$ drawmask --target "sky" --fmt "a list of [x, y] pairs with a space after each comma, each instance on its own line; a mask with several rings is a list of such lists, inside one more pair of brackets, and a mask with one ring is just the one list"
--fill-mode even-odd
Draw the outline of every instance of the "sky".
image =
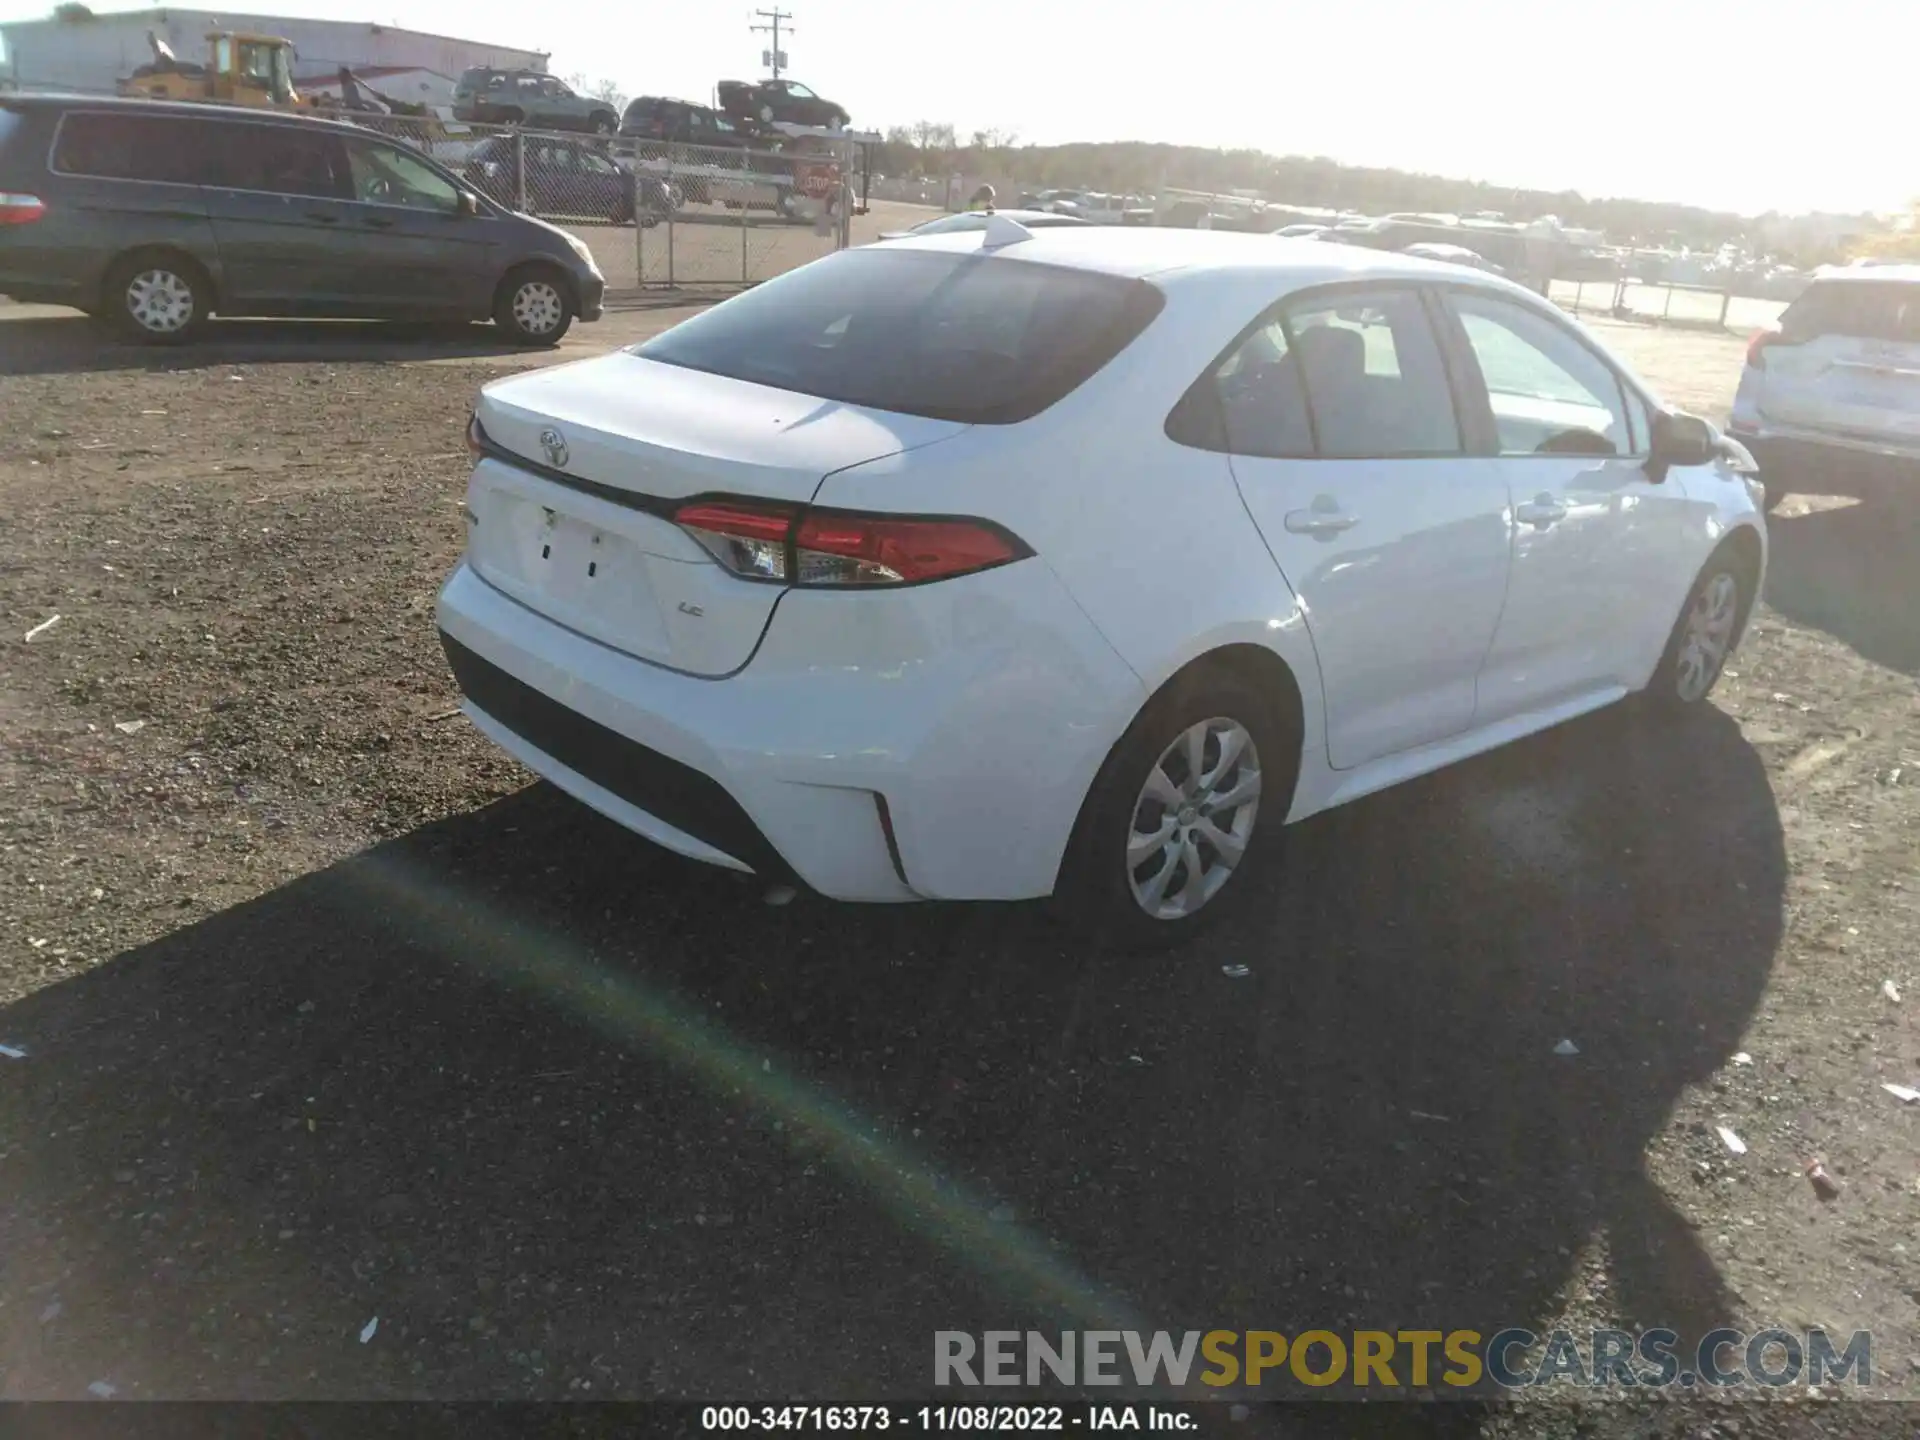
[[[1231, 0], [1101, 6], [986, 0], [941, 7], [888, 0], [785, 0], [794, 13], [788, 74], [845, 106], [859, 128], [951, 121], [963, 139], [976, 128], [1014, 131], [1023, 142], [1146, 140], [1302, 154], [1520, 186], [1671, 201], [1742, 211], [1901, 210], [1920, 193], [1920, 152], [1912, 148], [1912, 60], [1920, 46], [1920, 4], [1909, 0], [1528, 0], [1330, 0], [1310, 6]], [[242, 11], [372, 21], [550, 53], [553, 73], [611, 80], [624, 92], [706, 99], [719, 78], [757, 78], [765, 37], [749, 32], [750, 10], [772, 2], [644, 4], [590, 0], [248, 0]], [[0, 0], [0, 20], [43, 17], [52, 0]], [[95, 10], [136, 8], [97, 0]]]

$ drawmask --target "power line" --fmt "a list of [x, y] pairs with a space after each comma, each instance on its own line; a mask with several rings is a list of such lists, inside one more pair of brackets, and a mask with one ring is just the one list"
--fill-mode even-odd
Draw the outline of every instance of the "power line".
[[770, 22], [769, 24], [750, 24], [750, 30], [756, 33], [771, 33], [771, 48], [768, 53], [773, 79], [780, 79], [783, 57], [780, 40], [783, 21], [791, 21], [792, 15], [777, 8], [770, 10], [759, 10], [752, 13]]

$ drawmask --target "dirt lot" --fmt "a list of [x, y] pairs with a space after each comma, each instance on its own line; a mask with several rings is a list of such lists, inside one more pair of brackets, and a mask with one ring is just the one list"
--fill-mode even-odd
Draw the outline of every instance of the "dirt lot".
[[[97, 346], [79, 320], [0, 312], [0, 1042], [26, 1054], [0, 1063], [0, 1396], [259, 1397], [897, 1397], [927, 1393], [933, 1330], [1121, 1324], [1238, 1329], [1779, 1325], [1874, 1331], [1876, 1393], [1906, 1393], [1914, 1377], [1920, 1116], [1880, 1086], [1919, 1083], [1920, 506], [1796, 496], [1777, 522], [1769, 602], [1712, 711], [1669, 733], [1609, 713], [1305, 824], [1261, 918], [1160, 964], [1098, 956], [1019, 907], [767, 907], [750, 881], [676, 861], [536, 784], [456, 717], [431, 605], [461, 541], [462, 425], [474, 387], [516, 363], [473, 336], [307, 326], [230, 327], [210, 346], [172, 358]], [[1741, 349], [1732, 339], [1615, 328], [1608, 333], [1673, 400], [1724, 414]], [[678, 312], [628, 311], [578, 333], [574, 354], [634, 337]], [[1460, 1430], [1556, 1429], [1557, 1419], [1457, 1407]], [[1844, 1188], [1822, 1204], [1801, 1170], [1817, 1154]]]

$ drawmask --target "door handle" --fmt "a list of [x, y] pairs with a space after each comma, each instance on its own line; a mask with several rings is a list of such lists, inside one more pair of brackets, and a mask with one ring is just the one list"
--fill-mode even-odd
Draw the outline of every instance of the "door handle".
[[376, 216], [371, 216], [363, 218], [363, 223], [367, 228], [378, 229], [391, 229], [396, 223], [392, 220]]
[[1550, 494], [1543, 492], [1532, 500], [1515, 505], [1513, 513], [1516, 521], [1531, 525], [1538, 529], [1547, 528], [1567, 515], [1568, 507]]
[[1283, 519], [1287, 532], [1330, 538], [1359, 524], [1359, 517], [1344, 513], [1332, 508], [1321, 508], [1317, 505], [1313, 508], [1288, 512]]
[[318, 223], [331, 225], [338, 223], [340, 217], [336, 214], [328, 212], [308, 212], [307, 218]]

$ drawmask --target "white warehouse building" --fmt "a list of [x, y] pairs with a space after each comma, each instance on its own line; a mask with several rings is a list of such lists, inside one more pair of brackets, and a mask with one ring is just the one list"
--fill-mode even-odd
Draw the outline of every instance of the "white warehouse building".
[[374, 23], [174, 9], [148, 9], [0, 23], [0, 88], [112, 92], [121, 78], [152, 59], [148, 32], [164, 40], [182, 61], [206, 62], [210, 32], [226, 30], [285, 38], [294, 45], [294, 80], [332, 80], [342, 64], [356, 70], [421, 71], [452, 78], [474, 65], [547, 71], [548, 53], [416, 32]]

